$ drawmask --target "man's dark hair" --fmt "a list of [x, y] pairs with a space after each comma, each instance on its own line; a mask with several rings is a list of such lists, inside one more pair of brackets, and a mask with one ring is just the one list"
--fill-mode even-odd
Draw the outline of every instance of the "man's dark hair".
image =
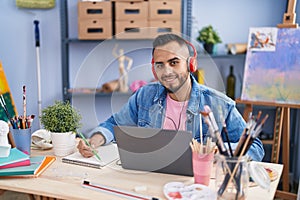
[[184, 45], [188, 47], [186, 41], [181, 37], [175, 34], [165, 34], [157, 36], [155, 40], [154, 39], [153, 44], [152, 55], [153, 55], [155, 48], [159, 46], [162, 46], [169, 43], [170, 42], [174, 41], [178, 43], [181, 47], [182, 46]]

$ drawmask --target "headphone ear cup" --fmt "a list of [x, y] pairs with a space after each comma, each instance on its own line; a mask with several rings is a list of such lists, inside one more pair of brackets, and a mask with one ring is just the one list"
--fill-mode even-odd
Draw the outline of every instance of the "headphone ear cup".
[[157, 76], [154, 65], [154, 59], [152, 58], [151, 62], [152, 68], [152, 72], [155, 79], [158, 80]]
[[194, 57], [189, 57], [188, 59], [188, 63], [189, 71], [192, 73], [196, 71], [197, 69], [197, 59]]

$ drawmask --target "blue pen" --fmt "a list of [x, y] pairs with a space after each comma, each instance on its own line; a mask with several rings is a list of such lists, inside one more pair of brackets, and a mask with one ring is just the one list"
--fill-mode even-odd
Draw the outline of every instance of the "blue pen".
[[79, 132], [80, 137], [82, 138], [87, 145], [91, 148], [92, 152], [99, 161], [101, 161], [101, 159], [99, 155], [98, 155], [96, 151], [87, 140], [82, 133]]

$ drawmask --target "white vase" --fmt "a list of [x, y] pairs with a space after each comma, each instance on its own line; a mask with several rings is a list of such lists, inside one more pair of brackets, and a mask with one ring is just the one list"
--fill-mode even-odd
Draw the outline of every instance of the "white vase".
[[55, 155], [60, 157], [69, 155], [70, 154], [74, 153], [75, 149], [75, 143], [76, 145], [75, 138], [75, 133], [71, 132], [61, 133], [51, 132], [51, 138], [53, 146], [54, 153]]

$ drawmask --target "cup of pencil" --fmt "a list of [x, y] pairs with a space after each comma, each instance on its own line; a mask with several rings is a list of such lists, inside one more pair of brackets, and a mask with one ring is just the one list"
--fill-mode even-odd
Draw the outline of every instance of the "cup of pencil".
[[3, 95], [0, 96], [0, 102], [1, 106], [4, 110], [7, 118], [9, 121], [11, 126], [10, 131], [12, 134], [13, 142], [19, 150], [23, 151], [24, 152], [29, 155], [30, 155], [31, 140], [31, 128], [35, 115], [27, 115], [26, 102], [26, 88], [25, 84], [22, 88], [23, 94], [22, 98], [23, 100], [23, 115], [11, 117], [10, 113], [6, 105], [5, 99]]
[[31, 134], [32, 134], [31, 130], [31, 126], [34, 115], [29, 115], [31, 116], [22, 117], [24, 116], [14, 117], [11, 121], [13, 124], [10, 130], [12, 134], [14, 142], [17, 148], [27, 154], [30, 155], [31, 143]]
[[193, 139], [191, 143], [190, 144], [192, 151], [192, 162], [194, 177], [194, 182], [200, 184], [202, 184], [208, 186], [210, 181], [211, 173], [213, 167], [214, 155], [214, 147], [211, 142], [207, 142], [206, 145], [204, 145]]

